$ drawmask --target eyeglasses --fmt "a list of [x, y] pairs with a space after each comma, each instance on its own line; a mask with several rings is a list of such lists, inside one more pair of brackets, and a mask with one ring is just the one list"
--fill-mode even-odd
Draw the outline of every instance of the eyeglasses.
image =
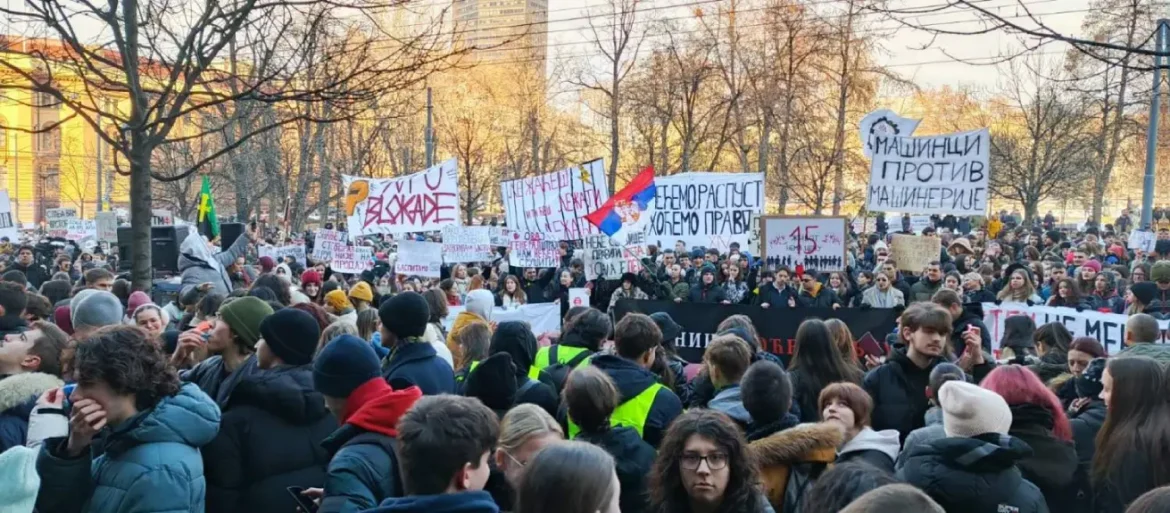
[[681, 467], [686, 470], [697, 470], [702, 462], [706, 462], [709, 470], [719, 470], [726, 467], [728, 459], [726, 454], [716, 452], [705, 456], [694, 454], [684, 454], [681, 459]]
[[526, 466], [526, 462], [522, 462], [517, 459], [513, 456], [508, 451], [504, 450], [504, 454], [513, 462], [520, 467], [523, 468]]

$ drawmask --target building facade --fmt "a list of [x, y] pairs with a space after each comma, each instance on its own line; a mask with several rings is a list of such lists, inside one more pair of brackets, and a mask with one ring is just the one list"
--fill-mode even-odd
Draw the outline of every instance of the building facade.
[[462, 48], [475, 47], [470, 56], [476, 63], [491, 64], [506, 64], [534, 71], [543, 77], [546, 71], [548, 28], [548, 0], [453, 0], [452, 16], [454, 21], [455, 43]]

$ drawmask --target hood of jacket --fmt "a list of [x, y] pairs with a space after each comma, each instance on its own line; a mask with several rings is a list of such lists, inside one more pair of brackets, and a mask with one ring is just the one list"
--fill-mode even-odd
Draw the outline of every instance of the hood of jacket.
[[243, 377], [232, 391], [225, 409], [229, 410], [234, 406], [248, 405], [270, 413], [275, 416], [295, 425], [308, 425], [330, 414], [324, 403], [324, 396], [315, 390], [313, 386], [311, 366], [284, 366], [268, 370], [260, 370], [250, 375]]
[[474, 314], [488, 322], [492, 320], [492, 315], [495, 304], [495, 299], [491, 292], [485, 289], [478, 289], [467, 294], [465, 302], [465, 311], [470, 312]]
[[1030, 455], [1032, 451], [1025, 442], [1008, 435], [991, 433], [972, 438], [952, 437], [932, 441], [909, 449], [910, 453], [899, 476], [927, 493], [945, 507], [963, 504], [969, 505], [963, 511], [1004, 511], [997, 506], [1017, 496], [1024, 480], [1015, 463]]
[[781, 431], [787, 430], [800, 424], [800, 419], [795, 415], [791, 413], [786, 413], [781, 418], [773, 422], [764, 424], [760, 424], [754, 421], [747, 433], [747, 438], [749, 442], [759, 440]]
[[180, 253], [178, 261], [178, 268], [180, 272], [192, 267], [206, 267], [219, 270], [221, 269], [218, 261], [215, 257], [208, 244], [198, 232], [193, 230], [188, 232], [187, 236], [180, 244]]
[[29, 406], [30, 398], [34, 400], [47, 390], [63, 386], [63, 381], [55, 376], [43, 373], [34, 372], [11, 375], [0, 380], [0, 412], [4, 412], [12, 408]]
[[1009, 434], [1029, 445], [1034, 454], [1020, 461], [1019, 466], [1028, 479], [1043, 490], [1052, 490], [1062, 488], [1071, 484], [1077, 469], [1078, 457], [1073, 443], [1057, 440], [1052, 432], [1054, 421], [1052, 414], [1041, 407], [1028, 404], [1010, 406], [1013, 422]]
[[219, 406], [193, 383], [184, 383], [176, 395], [164, 398], [153, 408], [141, 412], [114, 428], [108, 428], [108, 435], [101, 437], [106, 453], [118, 454], [138, 445], [154, 443], [178, 443], [197, 448], [207, 445], [214, 439], [218, 431], [221, 416]]
[[901, 444], [899, 432], [895, 430], [888, 430], [876, 431], [869, 427], [865, 427], [839, 449], [838, 454], [843, 455], [854, 452], [874, 450], [888, 455], [892, 461], [897, 459]]
[[422, 395], [421, 389], [414, 386], [401, 390], [393, 390], [385, 380], [379, 377], [372, 379], [355, 390], [347, 401], [353, 410], [344, 422], [369, 431], [391, 436], [397, 436], [396, 425], [398, 420]]
[[436, 495], [403, 497], [386, 499], [376, 508], [366, 511], [366, 513], [498, 513], [499, 509], [489, 493], [484, 491], [466, 491], [457, 493]]
[[400, 341], [398, 345], [391, 351], [384, 363], [384, 370], [390, 372], [399, 367], [406, 364], [425, 360], [438, 355], [432, 344], [424, 342], [406, 341]]
[[969, 303], [963, 305], [963, 310], [959, 317], [953, 324], [956, 326], [966, 325], [976, 321], [982, 322], [984, 315], [982, 303]]
[[925, 426], [941, 425], [943, 421], [943, 413], [940, 407], [936, 406], [931, 406], [924, 415], [925, 421]]
[[592, 365], [600, 369], [608, 375], [617, 387], [619, 394], [619, 403], [623, 403], [635, 397], [657, 382], [657, 376], [633, 362], [615, 355], [598, 355], [591, 359]]
[[516, 367], [517, 377], [527, 376], [534, 361], [538, 346], [535, 336], [526, 323], [513, 321], [506, 321], [498, 324], [492, 336], [488, 354], [505, 353], [510, 354], [512, 362]]
[[792, 428], [780, 431], [761, 439], [754, 441], [749, 444], [758, 459], [761, 467], [787, 465], [805, 462], [832, 463], [836, 458], [836, 451], [843, 438], [841, 430], [836, 426], [825, 423], [809, 423], [798, 425]]
[[740, 387], [737, 385], [733, 385], [718, 392], [714, 398], [708, 403], [707, 407], [713, 410], [723, 412], [736, 421], [745, 424], [750, 424], [752, 419], [750, 415], [743, 404]]

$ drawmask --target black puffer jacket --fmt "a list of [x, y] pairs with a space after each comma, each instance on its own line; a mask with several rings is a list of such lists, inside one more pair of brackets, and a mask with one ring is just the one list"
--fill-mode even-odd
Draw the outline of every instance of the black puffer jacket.
[[1045, 513], [1049, 511], [1043, 495], [1035, 485], [1025, 479], [1015, 464], [1032, 453], [1027, 444], [1011, 436], [991, 433], [972, 438], [944, 438], [911, 448], [904, 467], [896, 474], [900, 480], [917, 487], [929, 495], [949, 513], [1000, 513], [1008, 511], [1015, 513]]
[[1071, 511], [1078, 505], [1076, 480], [1078, 456], [1073, 444], [1058, 439], [1053, 435], [1054, 419], [1051, 413], [1038, 405], [1012, 405], [1012, 423], [1009, 434], [1028, 444], [1033, 450], [1032, 455], [1021, 459], [1017, 464], [1025, 478], [1040, 489], [1050, 510], [1055, 511]]
[[1095, 453], [1095, 439], [1103, 425], [1107, 414], [1107, 407], [1101, 399], [1092, 399], [1087, 406], [1069, 419], [1071, 425], [1076, 450], [1080, 463], [1087, 468], [1091, 463]]
[[338, 422], [325, 407], [323, 396], [313, 389], [311, 367], [306, 366], [260, 370], [244, 378], [233, 390], [223, 411], [219, 432], [212, 443], [202, 448], [207, 486], [207, 512], [289, 513], [298, 506], [286, 490], [288, 486], [322, 487], [329, 455], [320, 443], [338, 429]]
[[627, 513], [640, 513], [649, 509], [648, 502], [647, 480], [656, 457], [656, 450], [643, 440], [633, 428], [625, 427], [615, 427], [599, 433], [583, 432], [577, 437], [577, 441], [586, 442], [600, 447], [613, 456], [616, 464], [616, 471], [620, 484], [620, 511]]
[[[883, 364], [867, 373], [863, 381], [863, 387], [870, 395], [874, 402], [871, 427], [877, 431], [888, 429], [897, 429], [903, 442], [911, 431], [925, 426], [925, 415], [930, 406], [925, 393], [931, 371], [939, 364], [950, 360], [940, 357], [935, 359], [924, 369], [917, 366], [906, 354], [906, 349], [899, 349]], [[972, 370], [973, 381], [978, 383], [996, 366], [989, 355], [985, 355], [985, 363], [977, 366]]]

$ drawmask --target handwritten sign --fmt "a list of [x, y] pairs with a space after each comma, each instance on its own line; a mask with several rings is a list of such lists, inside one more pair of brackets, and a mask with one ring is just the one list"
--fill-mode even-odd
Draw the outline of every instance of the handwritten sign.
[[92, 238], [96, 237], [96, 224], [94, 220], [70, 219], [66, 222], [67, 226], [67, 232], [65, 237], [67, 240], [80, 241], [88, 238]]
[[847, 263], [848, 220], [842, 217], [763, 216], [762, 221], [762, 235], [764, 242], [762, 256], [767, 264], [776, 267], [783, 266], [793, 269], [798, 265], [820, 272], [843, 271]]
[[514, 231], [505, 227], [495, 226], [488, 226], [489, 231], [490, 243], [492, 247], [500, 247], [507, 246], [513, 237]]
[[897, 262], [899, 270], [920, 273], [933, 261], [939, 260], [941, 253], [941, 238], [930, 236], [916, 236], [900, 234], [893, 234], [890, 246], [890, 256]]
[[491, 261], [496, 257], [491, 242], [490, 227], [484, 226], [450, 226], [443, 229], [442, 234], [442, 261], [449, 263]]
[[299, 245], [275, 246], [265, 245], [258, 247], [258, 254], [260, 257], [269, 256], [279, 263], [284, 262], [285, 256], [290, 256], [303, 266], [306, 265], [306, 253], [304, 245]]
[[55, 208], [51, 209], [46, 209], [45, 214], [48, 226], [48, 237], [65, 238], [68, 234], [68, 221], [77, 219], [77, 210], [74, 208]]
[[598, 209], [609, 198], [604, 163], [600, 159], [578, 166], [535, 177], [501, 182], [501, 199], [505, 208], [506, 225], [513, 230], [541, 233], [547, 241], [574, 240], [600, 232], [584, 216]]
[[587, 307], [589, 306], [589, 289], [581, 287], [582, 288], [569, 288], [568, 293], [569, 306], [572, 307], [582, 306]]
[[333, 257], [329, 265], [332, 270], [339, 273], [355, 274], [367, 270], [373, 269], [374, 251], [372, 247], [343, 245], [333, 248]]
[[337, 230], [319, 229], [315, 232], [313, 253], [311, 255], [314, 260], [321, 261], [325, 261], [333, 259], [334, 249], [339, 246], [345, 246], [345, 233]]
[[170, 226], [174, 225], [173, 213], [169, 210], [161, 209], [152, 209], [152, 215], [151, 226]]
[[7, 237], [10, 241], [14, 241], [18, 240], [20, 235], [19, 231], [16, 227], [15, 220], [13, 216], [10, 199], [7, 190], [0, 190], [0, 237]]
[[558, 241], [544, 239], [542, 234], [529, 232], [514, 232], [513, 240], [508, 243], [509, 253], [509, 265], [519, 267], [552, 268], [560, 266], [561, 260], [559, 251], [560, 245]]
[[354, 238], [372, 234], [390, 234], [439, 230], [446, 226], [458, 223], [457, 160], [451, 159], [424, 171], [403, 177], [388, 179], [377, 179], [343, 175], [343, 183], [346, 192], [344, 208], [350, 236]]
[[912, 215], [910, 218], [910, 230], [916, 234], [921, 235], [925, 229], [931, 227], [933, 224], [930, 216], [918, 215]]
[[439, 278], [442, 262], [443, 243], [411, 241], [405, 240], [397, 243], [397, 256], [394, 268], [394, 274], [432, 278]]
[[117, 214], [114, 212], [97, 212], [95, 216], [97, 235], [98, 241], [117, 243], [117, 231], [118, 225]]
[[1128, 241], [1128, 249], [1139, 249], [1146, 252], [1153, 252], [1157, 241], [1156, 233], [1149, 231], [1136, 231], [1136, 230], [1130, 233]]
[[642, 269], [641, 259], [647, 255], [643, 233], [630, 234], [637, 237], [632, 244], [622, 245], [615, 242], [609, 237], [604, 235], [590, 236], [583, 239], [583, 247], [580, 252], [584, 265], [586, 279], [593, 280], [599, 277], [614, 280], [618, 279], [625, 273], [639, 273]]
[[647, 228], [648, 242], [663, 248], [673, 248], [676, 241], [683, 241], [688, 249], [697, 247], [714, 248], [726, 252], [734, 241], [742, 248], [748, 248], [751, 237], [753, 216], [763, 215], [764, 199], [764, 175], [760, 173], [685, 173], [677, 175], [655, 178], [656, 192], [654, 213]]
[[876, 135], [872, 137], [873, 153], [868, 194], [867, 210], [875, 212], [898, 212], [918, 214], [984, 215], [987, 209], [988, 193], [990, 138], [988, 128], [972, 131], [925, 137], [905, 137], [894, 135]]

